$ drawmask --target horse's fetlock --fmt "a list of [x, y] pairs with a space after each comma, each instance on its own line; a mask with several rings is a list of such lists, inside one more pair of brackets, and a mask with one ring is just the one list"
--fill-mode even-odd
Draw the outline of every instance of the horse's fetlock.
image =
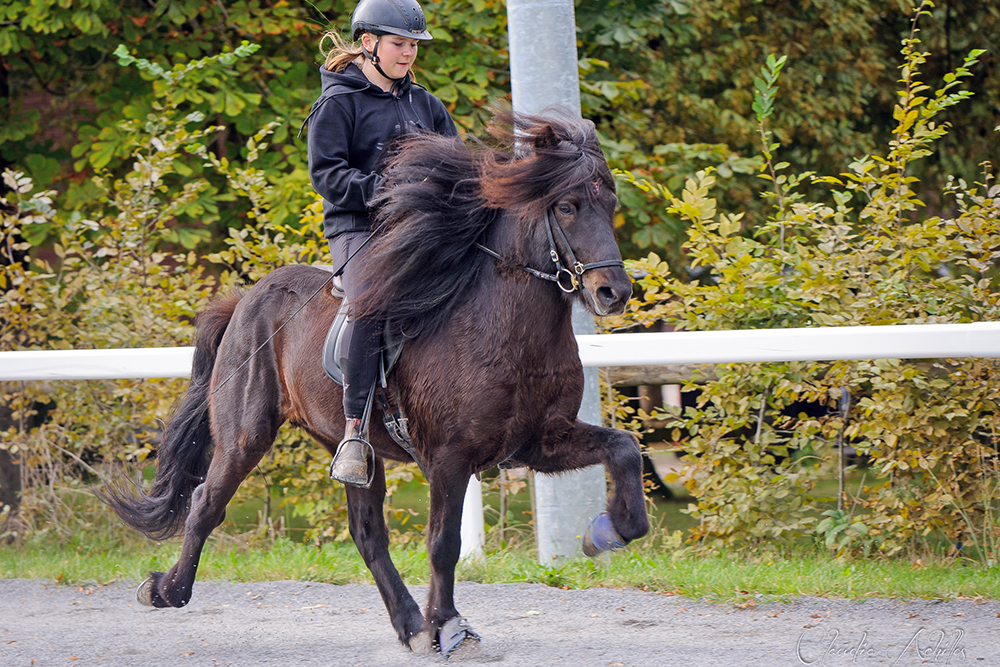
[[644, 510], [622, 521], [617, 522], [615, 527], [619, 534], [627, 544], [646, 535], [649, 531], [650, 524], [648, 516]]

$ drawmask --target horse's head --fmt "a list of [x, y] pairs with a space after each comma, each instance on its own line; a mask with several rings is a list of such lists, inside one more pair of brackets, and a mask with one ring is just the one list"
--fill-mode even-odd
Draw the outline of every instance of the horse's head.
[[[569, 293], [579, 291], [584, 304], [594, 315], [622, 314], [631, 295], [632, 285], [623, 265], [614, 232], [614, 214], [618, 202], [613, 177], [601, 150], [594, 125], [589, 121], [563, 117], [507, 116], [517, 148], [518, 158], [503, 165], [495, 176], [483, 178], [483, 194], [490, 203], [515, 212], [521, 219], [524, 232], [525, 253], [533, 267], [556, 273], [560, 288]], [[553, 262], [552, 249], [558, 255], [558, 262]]]
[[[476, 268], [496, 259], [557, 282], [570, 299], [578, 295], [589, 310], [598, 316], [622, 313], [631, 294], [631, 282], [625, 273], [612, 224], [617, 200], [613, 178], [602, 153], [593, 123], [574, 118], [516, 116], [509, 108], [498, 112], [489, 130], [501, 142], [497, 147], [429, 133], [410, 133], [385, 170], [386, 186], [374, 204], [382, 231], [368, 252], [359, 280], [372, 286], [353, 304], [356, 314], [387, 320], [396, 331], [414, 337], [434, 332], [448, 320], [481, 274]], [[482, 244], [493, 237], [502, 256]]]

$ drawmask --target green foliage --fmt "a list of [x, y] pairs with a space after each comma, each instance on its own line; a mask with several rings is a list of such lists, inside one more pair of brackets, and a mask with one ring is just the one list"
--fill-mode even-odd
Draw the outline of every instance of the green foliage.
[[[584, 75], [587, 82], [640, 83], [636, 97], [621, 95], [592, 107], [587, 114], [597, 123], [613, 166], [667, 186], [671, 192], [680, 192], [686, 179], [710, 167], [718, 169], [715, 196], [720, 211], [745, 213], [743, 225], [751, 228], [763, 223], [771, 209], [755, 195], [762, 187], [752, 176], [754, 169], [731, 169], [727, 155], [744, 161], [755, 154], [759, 131], [753, 120], [754, 80], [761, 77], [758, 64], [769, 55], [785, 54], [794, 65], [783, 72], [782, 102], [768, 119], [775, 124], [776, 140], [786, 146], [786, 160], [802, 171], [837, 173], [854, 156], [869, 154], [892, 139], [899, 44], [908, 36], [911, 1], [888, 3], [868, 0], [846, 3], [833, 0], [758, 2], [754, 0], [717, 0], [662, 2], [645, 0], [579, 1], [576, 8], [581, 54], [609, 65]], [[938, 198], [948, 173], [972, 183], [981, 163], [1000, 149], [1000, 136], [992, 132], [1000, 91], [994, 80], [998, 54], [993, 50], [983, 55], [983, 65], [965, 86], [976, 95], [971, 103], [947, 110], [954, 128], [914, 170], [925, 187], [921, 195], [934, 211], [946, 205]], [[924, 66], [932, 80], [940, 80], [973, 47], [1000, 43], [1000, 9], [995, 4], [959, 1], [926, 8], [934, 17], [924, 38], [933, 53]], [[685, 241], [684, 222], [633, 189], [623, 188], [620, 238], [628, 257], [655, 251], [681, 280], [697, 277], [680, 247]], [[720, 152], [656, 155], [667, 146], [719, 146]], [[801, 191], [812, 200], [823, 197], [823, 191], [806, 180]]]
[[[873, 548], [884, 555], [937, 543], [973, 547], [973, 557], [995, 563], [999, 527], [993, 493], [1000, 475], [997, 465], [997, 390], [986, 380], [997, 366], [992, 360], [968, 359], [924, 363], [891, 360], [720, 365], [716, 380], [702, 384], [696, 407], [669, 415], [691, 468], [689, 487], [696, 498], [690, 509], [702, 522], [690, 538], [716, 549], [750, 547], [762, 539], [787, 546], [811, 535], [844, 553]], [[913, 175], [915, 162], [929, 156], [949, 128], [938, 120], [942, 111], [969, 96], [955, 89], [983, 52], [975, 49], [934, 92], [918, 78], [927, 54], [919, 51], [915, 15], [912, 33], [904, 42], [895, 128], [886, 155], [857, 159], [840, 176], [810, 178], [810, 172], [792, 174], [787, 163], [774, 161], [781, 144], [771, 140], [766, 119], [781, 116], [771, 104], [782, 60], [769, 59], [757, 84], [755, 107], [765, 151], [761, 177], [770, 182], [772, 215], [749, 233], [740, 216], [720, 212], [710, 193], [716, 179], [707, 169], [688, 182], [680, 196], [669, 198], [669, 211], [688, 222], [686, 249], [692, 265], [705, 271], [701, 282], [680, 282], [655, 253], [632, 265], [645, 296], [616, 326], [665, 320], [680, 329], [699, 330], [964, 322], [997, 319], [998, 274], [992, 262], [1000, 235], [1000, 191], [987, 164], [977, 185], [951, 178], [943, 191], [954, 198], [955, 213], [946, 217], [925, 212], [923, 184]], [[835, 438], [844, 426], [846, 439], [864, 457], [866, 483], [848, 503], [857, 507], [855, 514], [829, 513], [817, 522], [818, 506], [806, 500], [817, 479], [835, 470]], [[848, 424], [835, 411], [819, 417], [796, 413], [800, 401], [833, 407], [843, 386], [860, 398]], [[826, 187], [828, 203], [808, 200], [800, 190], [807, 181]]]
[[868, 527], [859, 519], [853, 518], [850, 513], [840, 509], [830, 509], [821, 514], [826, 517], [816, 525], [816, 533], [823, 539], [824, 545], [838, 553], [843, 553], [850, 550], [851, 546], [857, 541], [862, 539], [868, 534]]
[[[307, 18], [306, 8], [270, 0], [248, 3], [205, 3], [192, 0], [172, 0], [157, 3], [68, 0], [58, 3], [8, 2], [0, 13], [0, 55], [7, 66], [10, 97], [3, 100], [3, 114], [16, 122], [0, 138], [3, 157], [9, 163], [27, 164], [33, 156], [51, 156], [65, 166], [71, 148], [83, 141], [104, 143], [106, 150], [92, 154], [93, 160], [115, 168], [112, 160], [127, 160], [127, 151], [107, 152], [110, 146], [121, 146], [113, 131], [119, 120], [134, 109], [140, 118], [155, 81], [121, 68], [109, 55], [118, 46], [137, 51], [153, 66], [172, 72], [168, 59], [180, 67], [237, 50], [243, 39], [262, 44], [261, 58], [254, 67], [236, 62], [234, 73], [218, 89], [200, 97], [188, 89], [192, 106], [219, 124], [232, 125], [233, 137], [218, 136], [216, 149], [225, 154], [230, 139], [237, 144], [267, 122], [278, 118], [287, 120], [280, 139], [287, 142], [302, 118], [301, 112], [315, 97], [307, 86], [310, 64], [316, 57], [311, 37], [316, 31]], [[295, 155], [275, 156], [287, 172], [294, 167]], [[55, 175], [62, 184], [73, 175], [65, 169]], [[27, 101], [34, 107], [30, 115], [20, 113]], [[25, 91], [34, 91], [34, 97], [25, 100]], [[77, 169], [87, 169], [87, 164], [77, 163]], [[39, 181], [42, 173], [31, 173]]]
[[757, 116], [758, 122], [763, 123], [771, 114], [773, 110], [773, 101], [777, 92], [776, 83], [780, 72], [787, 60], [787, 56], [782, 56], [776, 60], [773, 54], [767, 57], [766, 67], [762, 69], [763, 79], [758, 77], [753, 80], [756, 88], [754, 100], [752, 107]]
[[[152, 99], [167, 94], [176, 75], [201, 76], [206, 85], [172, 93], [225, 129], [217, 136], [214, 151], [226, 158], [263, 126], [276, 121], [272, 152], [263, 158], [272, 183], [291, 178], [306, 182], [304, 142], [294, 137], [319, 91], [320, 37], [325, 30], [347, 31], [354, 0], [293, 1], [257, 0], [247, 3], [205, 3], [198, 0], [166, 0], [158, 3], [73, 0], [54, 3], [13, 0], [0, 9], [0, 56], [4, 64], [0, 90], [0, 162], [33, 166], [29, 174], [45, 188], [57, 183], [60, 189], [77, 180], [70, 169], [70, 150], [75, 151], [72, 167], [86, 175], [91, 168], [116, 168], [128, 157], [127, 144], [115, 131], [121, 118], [143, 118]], [[484, 101], [507, 88], [505, 4], [494, 0], [467, 2], [442, 0], [425, 4], [436, 40], [421, 51], [419, 79], [446, 102], [462, 126], [476, 130], [484, 120]], [[209, 72], [205, 64], [218, 59], [232, 68], [225, 78]], [[240, 57], [248, 42], [260, 52], [252, 64]], [[139, 66], [138, 73], [117, 67], [127, 61]], [[224, 224], [235, 226], [223, 207]]]
[[415, 73], [417, 80], [446, 104], [460, 129], [474, 133], [480, 133], [489, 116], [486, 103], [491, 99], [505, 94], [509, 87], [509, 66], [507, 54], [507, 28], [506, 3], [499, 0], [438, 0], [421, 4], [429, 17], [429, 28], [435, 40], [421, 47]]
[[[197, 242], [199, 230], [187, 230], [177, 222], [203, 214], [219, 196], [199, 164], [219, 127], [205, 126], [203, 114], [183, 108], [186, 91], [205, 85], [203, 77], [179, 77], [143, 119], [127, 119], [117, 127], [129, 157], [126, 165], [115, 171], [101, 170], [80, 190], [73, 209], [54, 203], [52, 191], [35, 191], [31, 179], [18, 172], [5, 171], [4, 180], [13, 192], [2, 201], [3, 219], [1, 245], [9, 250], [0, 270], [0, 341], [3, 349], [126, 348], [190, 344], [193, 315], [204, 309], [218, 286], [195, 251], [180, 249]], [[140, 466], [155, 450], [159, 428], [185, 385], [183, 381], [105, 381], [4, 386], [2, 400], [14, 410], [14, 426], [3, 437], [4, 447], [20, 455], [26, 481], [20, 517], [29, 532], [52, 531], [68, 537], [97, 511], [65, 500], [95, 481], [102, 463], [127, 461]], [[53, 258], [13, 256], [27, 247], [20, 238], [38, 236], [34, 229], [47, 225], [54, 240]], [[238, 169], [227, 164], [233, 184], [231, 198], [244, 191], [257, 203], [253, 166]], [[226, 77], [224, 59], [207, 59], [193, 65], [207, 77]], [[39, 403], [50, 406], [47, 422], [35, 429], [25, 429], [26, 419]], [[260, 135], [247, 152], [253, 157], [260, 146]]]
[[[141, 71], [147, 72], [152, 76], [161, 79], [170, 87], [182, 80], [201, 70], [205, 72], [207, 80], [212, 80], [211, 73], [211, 64], [218, 62], [228, 67], [232, 66], [238, 58], [246, 57], [258, 51], [261, 46], [244, 41], [235, 51], [227, 51], [217, 56], [207, 57], [197, 61], [190, 62], [185, 65], [177, 64], [170, 70], [166, 70], [156, 63], [151, 63], [145, 59], [137, 59], [132, 56], [124, 45], [119, 45], [113, 53], [118, 59], [118, 64], [122, 66], [134, 65]], [[180, 94], [177, 99], [191, 98], [186, 94]], [[254, 97], [254, 103], [260, 103], [260, 95]], [[182, 93], [181, 90], [171, 92]], [[191, 91], [182, 91], [188, 93]]]
[[[746, 212], [744, 224], [753, 227], [768, 216], [766, 206], [754, 194], [761, 186], [752, 178], [760, 159], [752, 156], [757, 129], [750, 118], [757, 61], [768, 54], [786, 53], [797, 65], [786, 76], [785, 104], [776, 110], [780, 141], [790, 148], [789, 160], [805, 169], [833, 173], [848, 156], [867, 154], [890, 137], [898, 43], [906, 34], [909, 3], [761, 2], [724, 0], [651, 2], [647, 0], [579, 1], [576, 6], [583, 114], [598, 123], [612, 167], [662, 183], [675, 193], [698, 171], [713, 166], [722, 188], [715, 193], [721, 210]], [[302, 192], [306, 183], [304, 144], [294, 137], [318, 91], [319, 37], [324, 29], [346, 31], [354, 0], [291, 1], [259, 0], [248, 3], [205, 3], [194, 0], [164, 0], [156, 3], [67, 0], [57, 3], [10, 0], [0, 12], [0, 106], [0, 168], [14, 164], [46, 189], [77, 189], [95, 165], [115, 169], [128, 156], [116, 127], [122, 117], [143, 118], [154, 88], [167, 83], [145, 72], [121, 69], [109, 55], [118, 45], [166, 73], [237, 50], [244, 40], [261, 46], [255, 61], [234, 61], [233, 72], [218, 88], [190, 94], [189, 105], [226, 130], [217, 134], [213, 152], [230, 160], [260, 128], [276, 121], [270, 149], [259, 164], [272, 184]], [[424, 4], [435, 40], [421, 48], [417, 78], [446, 102], [462, 128], [478, 133], [486, 116], [484, 102], [509, 91], [505, 5], [497, 0], [430, 0]], [[992, 116], [1000, 95], [981, 73], [967, 83], [978, 94], [972, 103], [950, 111], [958, 138], [945, 137], [920, 168], [932, 199], [947, 172], [972, 182], [979, 162], [998, 147]], [[681, 247], [684, 223], [635, 190], [626, 189], [618, 223], [625, 253], [633, 257], [655, 249], [681, 278], [691, 276]], [[925, 64], [936, 79], [954, 68], [953, 61], [973, 43], [1000, 42], [1000, 11], [990, 3], [951, 2], [934, 9], [935, 29], [926, 37], [937, 56]], [[223, 201], [200, 221], [216, 238], [245, 225], [242, 210]], [[295, 200], [276, 213], [289, 225], [299, 217]], [[995, 70], [996, 55], [990, 52], [982, 71]], [[101, 148], [80, 160], [91, 143]]]

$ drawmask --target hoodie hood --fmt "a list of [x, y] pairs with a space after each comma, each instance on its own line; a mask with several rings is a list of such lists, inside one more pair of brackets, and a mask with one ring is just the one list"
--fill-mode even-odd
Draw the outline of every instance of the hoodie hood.
[[377, 96], [400, 96], [406, 93], [412, 85], [412, 80], [409, 73], [394, 86], [395, 94], [388, 93], [372, 83], [355, 63], [351, 63], [341, 72], [334, 72], [327, 70], [324, 65], [320, 67], [321, 81], [321, 98], [339, 94], [366, 91]]
[[303, 122], [296, 136], [301, 136], [310, 120], [325, 103], [335, 96], [362, 93], [375, 97], [387, 98], [400, 97], [408, 91], [413, 85], [409, 73], [399, 82], [395, 95], [384, 91], [370, 81], [356, 64], [350, 63], [342, 72], [329, 71], [324, 65], [319, 67], [321, 79], [321, 93], [313, 105], [309, 114]]

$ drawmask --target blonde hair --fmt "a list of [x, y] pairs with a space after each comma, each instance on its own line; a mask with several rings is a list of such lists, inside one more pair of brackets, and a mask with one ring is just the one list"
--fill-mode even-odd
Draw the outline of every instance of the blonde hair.
[[[325, 58], [324, 67], [327, 71], [339, 72], [343, 70], [351, 63], [363, 58], [363, 52], [360, 44], [347, 41], [338, 33], [331, 31], [326, 31], [320, 39], [319, 47]], [[324, 53], [323, 49], [327, 40], [333, 43], [331, 48]]]
[[[338, 33], [331, 31], [327, 31], [322, 36], [319, 43], [320, 52], [324, 55], [324, 68], [329, 71], [336, 72], [342, 72], [351, 62], [356, 62], [361, 68], [365, 59], [363, 50], [360, 42], [351, 42], [345, 39]], [[330, 50], [324, 53], [323, 48], [328, 39], [332, 44]], [[409, 73], [411, 81], [416, 82], [416, 78], [411, 66]]]

